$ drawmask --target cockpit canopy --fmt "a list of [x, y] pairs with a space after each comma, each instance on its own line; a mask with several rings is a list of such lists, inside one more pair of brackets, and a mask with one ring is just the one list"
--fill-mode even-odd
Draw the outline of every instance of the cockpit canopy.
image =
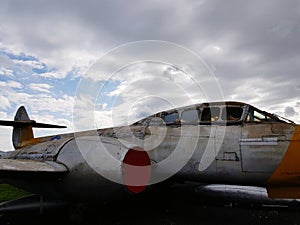
[[271, 122], [288, 123], [286, 122], [293, 123], [293, 122], [275, 115], [266, 112], [258, 109], [250, 105], [244, 103], [238, 102], [215, 102], [211, 103], [206, 103], [193, 105], [170, 110], [157, 113], [145, 119], [140, 121], [141, 122], [154, 117], [159, 118], [163, 120], [165, 124], [170, 125], [196, 125], [200, 124], [207, 125], [213, 124], [228, 125], [236, 125], [244, 123], [269, 123]]

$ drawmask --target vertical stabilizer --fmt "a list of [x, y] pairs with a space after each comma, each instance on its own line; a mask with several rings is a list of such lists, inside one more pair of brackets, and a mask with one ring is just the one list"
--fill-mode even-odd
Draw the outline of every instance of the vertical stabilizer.
[[13, 132], [12, 139], [15, 149], [18, 149], [29, 145], [36, 144], [40, 142], [40, 138], [34, 138], [33, 131], [32, 127], [39, 128], [66, 128], [66, 126], [56, 125], [52, 124], [38, 123], [35, 121], [30, 119], [28, 115], [24, 106], [21, 106], [17, 111], [15, 116], [14, 121], [0, 120], [0, 126], [12, 126], [13, 128]]
[[[12, 138], [12, 141], [15, 148], [16, 149], [23, 147], [23, 145], [26, 145], [26, 142], [29, 142], [34, 139], [32, 125], [26, 125], [24, 126], [14, 126]], [[15, 122], [19, 121], [26, 122], [26, 121], [30, 122], [30, 119], [26, 110], [24, 106], [21, 106], [17, 111], [14, 120]]]

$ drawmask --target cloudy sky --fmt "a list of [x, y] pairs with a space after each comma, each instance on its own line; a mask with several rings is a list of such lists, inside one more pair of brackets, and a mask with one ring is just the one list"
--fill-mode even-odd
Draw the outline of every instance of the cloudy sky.
[[[61, 1], [29, 0], [25, 1], [3, 0], [0, 4], [0, 119], [12, 119], [18, 106], [25, 105], [32, 119], [42, 122], [68, 125], [66, 132], [74, 130], [73, 117], [74, 103], [84, 76], [99, 59], [119, 46], [145, 40], [156, 40], [173, 43], [190, 50], [204, 61], [209, 71], [215, 76], [225, 100], [244, 101], [266, 110], [300, 122], [300, 2], [296, 0], [254, 0], [250, 1], [230, 0], [209, 0], [121, 1], [87, 0]], [[96, 98], [76, 104], [85, 108], [88, 104], [93, 105], [99, 126], [108, 126], [117, 124], [122, 120], [121, 115], [133, 114], [137, 117], [168, 106], [174, 101], [179, 104], [199, 101], [204, 98], [187, 81], [184, 69], [165, 64], [149, 64], [142, 63], [121, 68], [115, 76], [107, 78], [109, 74], [96, 79], [96, 87], [84, 87], [95, 93]], [[11, 128], [0, 128], [0, 149], [11, 149]], [[189, 101], [181, 97], [185, 95], [176, 90], [179, 85], [182, 91], [188, 89]], [[37, 135], [59, 132], [58, 130], [47, 131], [37, 131]], [[98, 73], [103, 73], [98, 67]], [[80, 111], [80, 116], [86, 115]], [[112, 123], [111, 117], [116, 118]], [[173, 85], [168, 86], [171, 80]]]

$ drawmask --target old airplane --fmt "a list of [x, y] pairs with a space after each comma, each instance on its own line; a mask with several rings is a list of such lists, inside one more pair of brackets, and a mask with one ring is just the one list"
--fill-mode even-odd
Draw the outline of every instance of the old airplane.
[[49, 198], [71, 201], [80, 201], [102, 199], [146, 191], [157, 183], [167, 183], [187, 181], [214, 184], [230, 184], [266, 187], [269, 198], [300, 198], [300, 162], [300, 126], [289, 120], [276, 115], [258, 109], [251, 105], [245, 103], [228, 101], [197, 104], [159, 112], [138, 121], [128, 126], [122, 126], [68, 134], [63, 134], [45, 137], [34, 137], [32, 128], [64, 128], [60, 126], [40, 123], [30, 119], [24, 107], [19, 108], [13, 121], [0, 121], [2, 126], [13, 126], [13, 143], [15, 150], [2, 155], [0, 162], [0, 181], [14, 185], [35, 194]]

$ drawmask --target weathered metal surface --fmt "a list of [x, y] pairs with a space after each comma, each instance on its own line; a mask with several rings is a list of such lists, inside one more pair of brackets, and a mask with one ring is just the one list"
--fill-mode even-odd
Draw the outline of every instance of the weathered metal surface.
[[29, 160], [25, 160], [17, 159], [19, 160], [13, 159], [0, 159], [0, 171], [12, 171], [19, 172], [17, 171], [27, 172], [66, 172], [68, 171], [66, 167], [67, 166], [62, 165], [62, 164], [50, 161], [43, 161]]
[[51, 161], [55, 160], [56, 157], [60, 150], [70, 139], [71, 138], [62, 138], [62, 139], [44, 142], [42, 142], [32, 146], [28, 146], [19, 150], [14, 151], [10, 156], [10, 158], [21, 159], [42, 160], [47, 160]]
[[263, 146], [274, 145], [278, 145], [278, 138], [276, 137], [263, 137], [259, 138], [248, 138], [240, 139], [240, 145], [243, 146]]
[[[104, 149], [99, 148], [98, 143], [100, 137], [86, 136], [79, 139], [81, 140], [76, 140], [74, 139], [68, 142], [63, 148], [58, 156], [57, 161], [68, 166], [69, 171], [68, 176], [63, 177], [59, 183], [56, 183], [57, 187], [54, 187], [60, 190], [60, 195], [72, 200], [75, 195], [77, 200], [107, 200], [117, 198], [122, 194], [127, 193], [126, 187], [120, 184], [114, 183], [100, 175], [94, 170], [98, 167], [92, 168], [90, 165], [85, 159], [85, 157], [94, 157], [96, 163], [98, 162], [94, 155], [99, 156], [94, 151], [104, 151]], [[121, 157], [125, 154], [126, 149], [124, 147], [120, 149], [120, 145], [117, 139], [106, 137], [102, 139], [106, 147], [112, 155], [121, 161]], [[111, 174], [114, 176], [118, 176], [122, 177], [122, 172], [121, 167], [116, 167], [116, 165], [111, 165], [110, 169], [106, 172]], [[87, 145], [86, 151], [83, 153], [79, 150], [79, 146], [84, 146]], [[120, 152], [124, 150], [124, 154]], [[82, 154], [86, 154], [84, 158]]]
[[[241, 152], [242, 156], [242, 164], [244, 172], [261, 173], [266, 173], [270, 177], [273, 171], [277, 168], [286, 152], [289, 142], [288, 140], [291, 139], [291, 135], [285, 132], [284, 131], [282, 135], [279, 130], [275, 133], [272, 132], [272, 123], [253, 124], [249, 123], [244, 125], [242, 131], [242, 136], [239, 141], [240, 141]], [[286, 128], [290, 129], [290, 125], [286, 124]]]

